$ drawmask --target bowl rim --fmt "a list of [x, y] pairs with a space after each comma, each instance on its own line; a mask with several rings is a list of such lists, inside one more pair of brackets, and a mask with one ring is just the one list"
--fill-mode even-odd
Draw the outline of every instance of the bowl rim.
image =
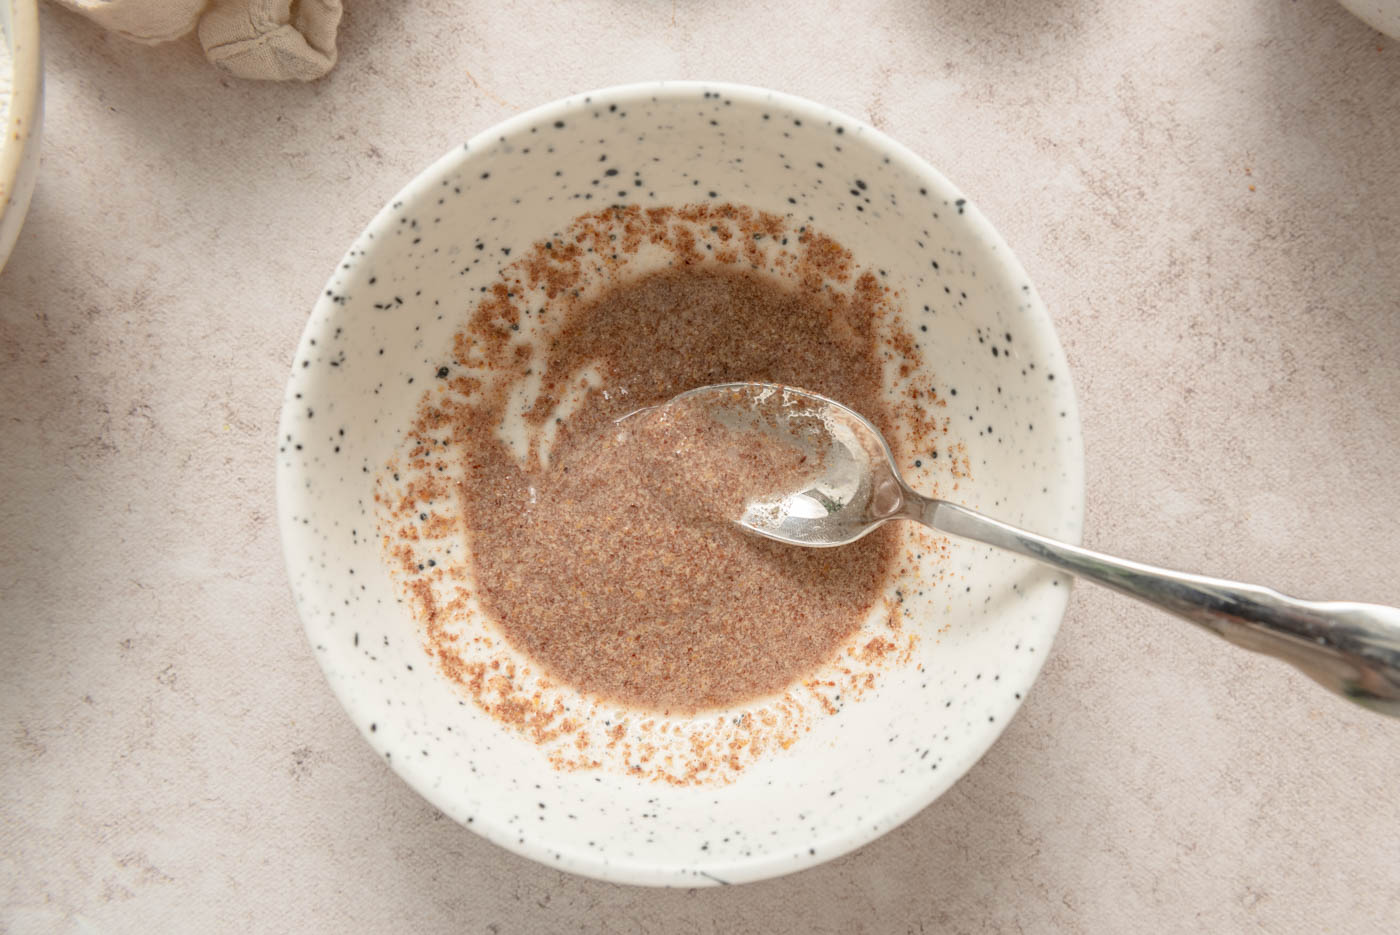
[[[1031, 286], [1029, 299], [1048, 330], [1048, 351], [1058, 358], [1056, 372], [1072, 440], [1062, 447], [1066, 505], [1078, 505], [1063, 541], [1078, 543], [1082, 533], [1085, 493], [1083, 438], [1077, 398], [1069, 366], [1049, 311], [1007, 243], [970, 199], [922, 157], [866, 122], [809, 99], [752, 85], [702, 80], [669, 80], [620, 84], [577, 93], [539, 105], [486, 128], [432, 162], [392, 196], [355, 239], [334, 269], [352, 260], [365, 238], [393, 224], [401, 212], [397, 207], [425, 193], [442, 175], [459, 169], [489, 145], [547, 121], [558, 119], [602, 96], [610, 99], [717, 93], [748, 104], [786, 107], [805, 119], [830, 120], [844, 126], [927, 183], [931, 193], [953, 200], [964, 199], [964, 221], [1009, 275]], [[533, 836], [520, 840], [512, 830], [481, 809], [466, 828], [511, 852], [538, 863], [607, 882], [655, 886], [687, 887], [760, 881], [808, 869], [848, 853], [888, 833], [931, 804], [969, 771], [1001, 736], [1038, 679], [1058, 633], [1072, 590], [1072, 579], [1047, 599], [1044, 652], [1038, 652], [1029, 678], [1011, 714], [964, 748], [967, 754], [960, 770], [940, 771], [939, 778], [914, 794], [891, 803], [881, 814], [841, 826], [813, 839], [800, 857], [777, 851], [704, 866], [708, 879], [648, 860], [608, 858], [586, 850], [561, 849]], [[278, 459], [276, 484], [279, 530], [290, 584], [297, 580], [299, 560], [291, 549], [293, 526], [288, 507], [304, 468]], [[348, 681], [336, 678], [335, 662], [326, 652], [313, 652], [335, 696], [370, 746], [369, 714]], [[387, 764], [418, 794], [449, 815], [457, 809], [426, 776], [418, 760], [394, 758]], [[292, 361], [306, 359], [314, 349], [311, 343], [326, 323], [317, 313], [322, 300], [314, 304]], [[293, 368], [285, 394], [276, 438], [284, 436], [299, 408], [290, 388], [297, 375]], [[310, 643], [315, 644], [311, 617], [297, 609]], [[334, 272], [321, 294], [334, 285]]]
[[[26, 148], [34, 143], [32, 130], [36, 127], [35, 115], [40, 97], [41, 57], [37, 0], [6, 0], [10, 11], [10, 30], [6, 37], [12, 53], [11, 97], [7, 123], [3, 128], [4, 136], [0, 138], [0, 217], [4, 216], [12, 198]], [[19, 145], [8, 145], [18, 139]]]

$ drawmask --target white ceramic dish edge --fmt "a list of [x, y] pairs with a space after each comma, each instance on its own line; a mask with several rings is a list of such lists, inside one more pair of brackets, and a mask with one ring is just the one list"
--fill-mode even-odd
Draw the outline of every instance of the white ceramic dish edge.
[[1338, 0], [1342, 5], [1368, 25], [1385, 35], [1395, 38], [1400, 38], [1400, 0]]
[[24, 222], [38, 175], [43, 109], [43, 81], [37, 5], [37, 0], [8, 0], [0, 10], [6, 14], [6, 21], [0, 24], [13, 58], [12, 95], [7, 122], [0, 143], [0, 273], [3, 270]]

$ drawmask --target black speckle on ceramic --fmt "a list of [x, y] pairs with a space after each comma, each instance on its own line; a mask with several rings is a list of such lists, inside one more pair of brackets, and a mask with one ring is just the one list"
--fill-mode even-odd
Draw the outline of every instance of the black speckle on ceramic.
[[726, 786], [671, 788], [606, 770], [560, 772], [534, 747], [463, 699], [425, 653], [416, 620], [393, 586], [374, 528], [373, 488], [424, 393], [447, 378], [443, 349], [502, 267], [585, 212], [612, 204], [671, 205], [713, 200], [738, 202], [811, 225], [836, 238], [901, 294], [907, 326], [925, 359], [920, 372], [951, 425], [946, 439], [905, 463], [912, 484], [936, 484], [953, 499], [1034, 530], [1075, 541], [1081, 525], [1083, 469], [1077, 412], [1068, 372], [1047, 313], [1007, 246], [959, 191], [907, 150], [871, 128], [816, 104], [750, 87], [669, 83], [614, 89], [572, 98], [517, 117], [457, 147], [408, 185], [353, 244], [319, 296], [294, 360], [277, 437], [279, 516], [289, 574], [310, 644], [338, 697], [378, 755], [440, 810], [494, 842], [551, 866], [615, 881], [688, 887], [743, 882], [790, 872], [840, 855], [900, 823], [942, 793], [984, 753], [1012, 717], [1046, 659], [1068, 597], [1069, 581], [979, 545], [953, 541], [927, 560], [927, 577], [898, 598], [906, 629], [920, 635], [911, 660], [790, 746], [766, 753]]

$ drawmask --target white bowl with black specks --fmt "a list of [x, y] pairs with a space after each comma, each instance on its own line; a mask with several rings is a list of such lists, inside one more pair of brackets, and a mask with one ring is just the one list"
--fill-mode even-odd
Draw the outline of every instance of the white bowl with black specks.
[[[920, 337], [923, 374], [936, 385], [971, 470], [950, 498], [1059, 539], [1078, 541], [1082, 517], [1083, 465], [1077, 411], [1065, 360], [1044, 307], [1009, 248], [970, 201], [920, 158], [878, 131], [818, 104], [758, 88], [670, 82], [608, 89], [545, 105], [482, 133], [423, 171], [372, 221], [338, 265], [311, 315], [294, 361], [279, 428], [277, 479], [282, 540], [299, 614], [329, 683], [366, 739], [404, 780], [445, 813], [488, 839], [550, 866], [617, 882], [685, 887], [757, 880], [796, 871], [857, 848], [912, 816], [952, 785], [996, 740], [1039, 674], [1068, 601], [1069, 581], [1049, 570], [976, 544], [953, 541], [912, 622], [922, 635], [911, 660], [884, 675], [877, 688], [815, 724], [786, 750], [773, 749], [727, 784], [676, 788], [605, 770], [557, 772], [530, 742], [476, 710], [436, 668], [424, 647], [419, 624], [398, 597], [374, 533], [373, 478], [393, 453], [446, 346], [511, 247], [518, 253], [598, 204], [585, 199], [601, 155], [610, 167], [646, 166], [646, 185], [630, 197], [644, 206], [687, 204], [713, 196], [809, 223], [851, 249], [858, 263], [878, 265], [903, 296], [904, 323]], [[460, 257], [486, 242], [493, 261], [465, 269]]]

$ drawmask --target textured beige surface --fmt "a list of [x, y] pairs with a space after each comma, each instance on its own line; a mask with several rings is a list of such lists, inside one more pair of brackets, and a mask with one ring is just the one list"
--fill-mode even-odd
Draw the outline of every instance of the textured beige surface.
[[827, 102], [895, 134], [970, 192], [1019, 253], [1056, 316], [1082, 400], [1089, 473], [1088, 539], [1109, 550], [1327, 596], [1400, 602], [1400, 48], [1327, 0], [959, 0], [839, 5], [788, 0], [745, 15], [739, 2], [353, 2], [343, 23], [340, 65], [307, 87], [243, 84], [209, 69], [192, 41], [155, 49], [128, 44], [63, 11], [46, 11], [48, 110], [43, 171], [28, 223], [0, 285], [0, 928], [9, 931], [811, 932], [1395, 931], [1400, 912], [1400, 724], [1348, 707], [1287, 671], [1101, 591], [1079, 590], [1043, 678], [1000, 742], [947, 796], [896, 831], [850, 856], [789, 879], [716, 891], [644, 891], [568, 877], [507, 854], [439, 816], [377, 761], [340, 712], [304, 643], [283, 573], [273, 514], [273, 429], [291, 353], [314, 295], [360, 226], [411, 174], [454, 144], [516, 110], [592, 86], [659, 77], [715, 77], [776, 87]]

